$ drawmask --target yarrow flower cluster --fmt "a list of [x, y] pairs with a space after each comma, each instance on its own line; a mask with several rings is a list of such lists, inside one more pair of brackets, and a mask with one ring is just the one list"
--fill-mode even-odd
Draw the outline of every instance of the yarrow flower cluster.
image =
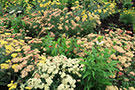
[[[55, 85], [57, 85], [56, 88], [58, 90], [74, 90], [74, 89], [76, 86], [76, 79], [74, 78], [81, 77], [81, 74], [79, 73], [82, 69], [83, 66], [79, 65], [80, 60], [78, 59], [71, 59], [66, 57], [62, 55], [60, 56], [51, 57], [47, 59], [46, 58], [46, 63], [44, 64], [42, 63], [38, 64], [38, 69], [36, 70], [35, 71], [33, 75], [30, 79], [26, 81], [26, 83], [22, 85], [21, 84], [21, 88], [24, 88], [24, 85], [25, 85], [32, 88], [36, 89], [38, 88], [48, 90], [50, 90], [51, 87], [49, 86], [57, 84]], [[72, 74], [76, 75], [76, 77], [73, 77]], [[56, 83], [60, 83], [58, 84]]]

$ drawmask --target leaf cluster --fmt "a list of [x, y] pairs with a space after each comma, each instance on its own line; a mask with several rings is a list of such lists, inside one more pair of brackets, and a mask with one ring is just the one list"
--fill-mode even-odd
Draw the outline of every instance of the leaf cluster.
[[94, 48], [93, 47], [91, 52], [87, 52], [86, 50], [87, 56], [83, 62], [82, 60], [81, 64], [85, 65], [84, 66], [82, 74], [83, 74], [83, 78], [82, 83], [84, 86], [84, 90], [104, 90], [106, 85], [110, 85], [112, 84], [110, 80], [109, 76], [113, 75], [113, 73], [116, 69], [117, 70], [115, 66], [118, 62], [119, 61], [109, 61], [109, 58], [112, 53], [112, 52], [109, 51], [109, 49], [105, 48], [104, 51], [99, 51], [98, 49]]

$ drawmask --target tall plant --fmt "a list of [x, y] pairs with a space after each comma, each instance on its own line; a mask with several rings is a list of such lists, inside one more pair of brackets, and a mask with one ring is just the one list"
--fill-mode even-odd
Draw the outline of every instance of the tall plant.
[[86, 50], [87, 55], [88, 56], [84, 59], [85, 60], [80, 63], [84, 65], [84, 66], [82, 74], [82, 85], [84, 86], [84, 90], [104, 90], [106, 86], [107, 85], [111, 85], [111, 80], [110, 82], [109, 76], [113, 75], [113, 72], [118, 69], [115, 68], [115, 65], [119, 62], [115, 61], [109, 61], [109, 59], [108, 59], [113, 52], [111, 51], [110, 53], [109, 49], [105, 48], [104, 51], [99, 51], [98, 49], [94, 48], [93, 47], [91, 52], [87, 52]]

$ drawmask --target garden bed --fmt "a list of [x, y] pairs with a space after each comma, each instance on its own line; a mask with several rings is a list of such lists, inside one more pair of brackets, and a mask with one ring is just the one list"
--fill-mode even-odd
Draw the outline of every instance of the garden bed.
[[1, 0], [0, 3], [0, 90], [134, 90], [135, 88], [135, 46], [135, 24], [134, 20], [135, 18], [135, 14], [134, 1], [126, 0], [117, 0], [117, 2], [114, 0], [48, 0], [15, 0], [5, 1]]

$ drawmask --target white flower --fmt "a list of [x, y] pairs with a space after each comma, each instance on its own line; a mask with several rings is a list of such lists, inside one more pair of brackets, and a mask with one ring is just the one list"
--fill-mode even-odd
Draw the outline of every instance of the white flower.
[[15, 12], [15, 10], [12, 10], [12, 11], [8, 13], [11, 14]]
[[[47, 58], [47, 59], [45, 64], [40, 63], [38, 66], [38, 69], [34, 72], [36, 73], [40, 73], [40, 79], [37, 79], [33, 78], [27, 81], [26, 83], [33, 88], [44, 88], [44, 90], [48, 90], [51, 88], [49, 88], [54, 81], [53, 81], [55, 76], [55, 75], [59, 74], [61, 76], [56, 79], [59, 80], [60, 85], [57, 86], [57, 90], [74, 90], [75, 86], [76, 88], [75, 82], [76, 84], [76, 80], [72, 77], [72, 75], [66, 73], [66, 72], [78, 75], [78, 76], [82, 76], [81, 75], [79, 72], [82, 68], [84, 66], [79, 66], [80, 59], [70, 59], [70, 58], [66, 60], [64, 59], [67, 57], [63, 56], [55, 56], [57, 57], [53, 57]], [[41, 80], [44, 79], [43, 81]]]
[[64, 88], [64, 84], [60, 84], [57, 89], [58, 90], [64, 90], [65, 86]]
[[33, 88], [34, 87], [36, 89], [40, 87], [41, 87], [42, 82], [41, 79], [34, 78], [30, 78], [27, 82], [29, 86]]
[[46, 80], [48, 86], [50, 86], [52, 83], [53, 82], [49, 76]]
[[48, 78], [49, 76], [49, 75], [44, 73], [40, 76], [43, 78]]
[[54, 70], [53, 66], [51, 66], [47, 69], [49, 70], [47, 71], [49, 74], [53, 72]]
[[63, 78], [63, 77], [67, 75], [63, 72], [62, 71], [61, 77]]
[[53, 74], [57, 74], [58, 72], [57, 68], [53, 73]]
[[49, 90], [49, 86], [48, 85], [44, 85], [44, 90]]
[[100, 41], [96, 41], [96, 44], [99, 45], [103, 44], [104, 42], [105, 41], [98, 42]]
[[23, 11], [18, 11], [18, 13], [21, 13]]

